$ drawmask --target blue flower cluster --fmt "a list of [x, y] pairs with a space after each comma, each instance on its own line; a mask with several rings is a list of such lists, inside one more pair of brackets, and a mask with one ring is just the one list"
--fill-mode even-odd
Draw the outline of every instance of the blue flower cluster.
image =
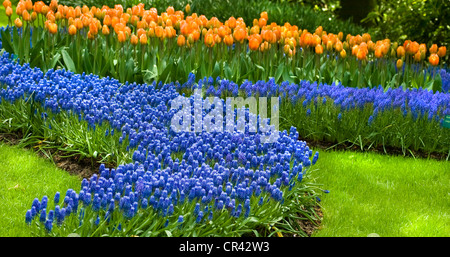
[[[121, 212], [125, 218], [133, 218], [139, 210], [151, 208], [163, 217], [175, 215], [183, 222], [182, 213], [174, 213], [174, 207], [187, 201], [199, 203], [196, 208], [197, 222], [213, 218], [213, 212], [219, 210], [228, 210], [233, 217], [250, 216], [253, 209], [262, 204], [261, 200], [284, 202], [284, 191], [290, 190], [301, 181], [307, 168], [317, 162], [318, 153], [313, 154], [305, 142], [298, 140], [298, 133], [294, 127], [289, 131], [276, 131], [278, 135], [276, 142], [269, 143], [261, 141], [261, 133], [245, 131], [220, 132], [176, 133], [170, 129], [170, 122], [177, 110], [169, 108], [171, 101], [180, 95], [175, 89], [180, 87], [178, 83], [165, 84], [121, 84], [116, 80], [108, 78], [100, 78], [94, 75], [76, 74], [63, 70], [50, 70], [44, 74], [41, 70], [13, 62], [8, 54], [0, 56], [0, 83], [4, 86], [0, 91], [0, 101], [12, 102], [33, 96], [35, 101], [54, 113], [62, 111], [68, 112], [86, 121], [92, 129], [103, 122], [108, 122], [111, 126], [111, 132], [121, 133], [121, 140], [127, 138], [129, 143], [126, 147], [132, 151], [133, 162], [109, 169], [102, 164], [98, 174], [82, 181], [80, 192], [69, 189], [60, 204], [59, 193], [54, 197], [55, 209], [47, 212], [47, 201], [35, 199], [31, 208], [26, 214], [26, 222], [30, 223], [37, 215], [49, 231], [54, 223], [61, 224], [67, 216], [79, 212], [82, 218], [88, 205], [93, 211], [106, 211], [105, 218], [109, 219], [115, 211]], [[247, 119], [252, 115], [247, 113]]]
[[442, 92], [450, 93], [450, 71], [449, 71], [445, 69], [441, 69], [440, 68], [439, 73], [441, 77], [442, 83]]
[[[341, 110], [362, 109], [372, 105], [373, 112], [368, 121], [369, 125], [382, 111], [400, 109], [405, 117], [409, 112], [415, 120], [421, 117], [426, 117], [429, 121], [434, 120], [438, 122], [447, 115], [450, 115], [450, 94], [446, 92], [450, 86], [450, 74], [443, 69], [440, 72], [442, 78], [444, 92], [434, 92], [424, 89], [408, 89], [398, 88], [385, 90], [381, 86], [374, 88], [358, 88], [346, 87], [339, 83], [334, 83], [330, 85], [307, 81], [302, 81], [299, 84], [284, 82], [277, 84], [273, 78], [268, 81], [258, 81], [254, 83], [250, 81], [245, 81], [240, 85], [224, 80], [217, 79], [214, 86], [212, 78], [200, 80], [208, 84], [206, 96], [216, 96], [221, 94], [227, 90], [232, 92], [232, 95], [237, 95], [236, 88], [246, 96], [257, 96], [268, 97], [279, 96], [290, 101], [293, 105], [301, 104], [306, 108], [311, 102], [316, 103], [320, 99], [325, 103], [327, 99], [331, 99], [336, 107], [340, 107]], [[184, 83], [180, 88], [187, 88], [192, 87], [192, 85]]]

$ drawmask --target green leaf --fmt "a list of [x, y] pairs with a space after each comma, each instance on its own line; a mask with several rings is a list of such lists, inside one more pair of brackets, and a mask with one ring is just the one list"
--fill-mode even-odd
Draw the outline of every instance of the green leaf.
[[278, 67], [276, 71], [275, 78], [275, 82], [277, 82], [278, 83], [283, 73], [284, 68], [284, 64], [282, 62]]
[[232, 71], [230, 67], [227, 65], [225, 65], [224, 69], [224, 73], [226, 78], [231, 80], [233, 75], [232, 76]]
[[22, 58], [24, 62], [29, 62], [30, 58], [29, 59], [30, 43], [30, 39], [31, 41], [30, 34], [30, 29], [28, 25], [25, 30], [24, 30], [22, 35], [23, 45], [23, 49]]
[[87, 73], [91, 73], [92, 71], [92, 67], [90, 55], [87, 49], [84, 49], [83, 54], [83, 58], [84, 58], [83, 62], [85, 69], [84, 71]]
[[441, 76], [435, 76], [434, 82], [433, 85], [433, 92], [442, 91], [442, 80]]
[[21, 41], [19, 36], [18, 31], [16, 27], [14, 27], [13, 30], [13, 44], [14, 54], [18, 55], [20, 57], [21, 55], [19, 54], [21, 54], [19, 50], [19, 45], [21, 45]]
[[10, 34], [9, 29], [5, 30], [0, 30], [1, 32], [2, 47], [8, 52], [12, 54], [14, 53], [14, 50], [11, 43], [11, 38]]
[[68, 52], [64, 49], [62, 50], [61, 51], [62, 57], [67, 70], [69, 70], [75, 73], [76, 73], [76, 68], [74, 63]]
[[55, 68], [55, 67], [57, 63], [60, 59], [61, 58], [61, 54], [60, 53], [56, 53], [52, 58], [50, 61], [50, 66], [47, 67], [47, 69]]
[[264, 67], [256, 64], [254, 64], [256, 67], [264, 72], [265, 72], [265, 71]]
[[152, 82], [156, 77], [157, 79], [158, 71], [157, 65], [153, 65], [153, 66], [151, 70], [145, 70], [143, 71], [144, 75], [144, 82], [148, 83]]
[[33, 67], [37, 67], [38, 65], [38, 61], [40, 61], [42, 57], [41, 55], [42, 45], [44, 41], [42, 40], [40, 40], [36, 42], [32, 47], [30, 55], [30, 66]]
[[214, 69], [212, 75], [213, 78], [218, 78], [216, 77], [220, 76], [220, 72], [221, 70], [219, 62], [216, 62], [214, 66]]

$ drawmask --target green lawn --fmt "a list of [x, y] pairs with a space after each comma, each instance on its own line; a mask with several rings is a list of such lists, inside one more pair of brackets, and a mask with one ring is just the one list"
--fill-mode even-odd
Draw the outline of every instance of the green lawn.
[[313, 236], [342, 237], [364, 237], [371, 233], [375, 233], [383, 237], [446, 237], [450, 235], [450, 162], [389, 156], [370, 153], [340, 152], [336, 151], [328, 152], [320, 151], [320, 157], [316, 165], [318, 180], [331, 193], [324, 195], [322, 201], [324, 217], [321, 230], [317, 231]]
[[33, 199], [37, 197], [40, 201], [45, 194], [49, 197], [49, 205], [53, 201], [53, 197], [58, 190], [63, 196], [68, 188], [79, 190], [81, 179], [55, 167], [50, 161], [39, 157], [32, 151], [6, 145], [0, 143], [0, 237], [21, 237], [32, 236], [29, 231], [25, 223], [25, 213], [31, 206]]

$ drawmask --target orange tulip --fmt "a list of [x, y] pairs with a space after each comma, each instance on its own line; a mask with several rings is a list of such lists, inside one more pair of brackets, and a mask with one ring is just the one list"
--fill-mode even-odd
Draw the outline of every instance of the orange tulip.
[[213, 47], [215, 43], [214, 37], [212, 33], [207, 33], [206, 37], [205, 35], [205, 39], [204, 41], [206, 46], [209, 47]]
[[5, 11], [7, 16], [10, 17], [12, 15], [13, 11], [11, 7], [9, 6], [7, 6]]
[[109, 35], [110, 33], [109, 27], [107, 25], [103, 25], [102, 30], [102, 34], [105, 35]]
[[122, 43], [125, 42], [126, 38], [125, 33], [124, 31], [118, 31], [118, 41]]
[[113, 25], [112, 24], [112, 20], [110, 16], [109, 15], [105, 15], [105, 17], [103, 19], [103, 24], [109, 26]]
[[58, 29], [58, 27], [56, 23], [50, 23], [49, 26], [49, 30], [51, 34], [56, 34]]
[[429, 61], [431, 65], [436, 66], [439, 64], [439, 57], [438, 55], [433, 53], [433, 55], [432, 53], [429, 57]]
[[234, 29], [236, 26], [236, 19], [234, 17], [230, 17], [227, 21], [226, 23], [228, 24], [226, 24], [230, 29]]
[[334, 45], [336, 51], [339, 52], [343, 50], [343, 45], [341, 41], [337, 41], [335, 45], [335, 47]]
[[377, 47], [375, 50], [375, 57], [378, 58], [382, 58], [383, 56], [383, 52], [381, 47]]
[[49, 6], [45, 5], [44, 5], [41, 10], [41, 14], [46, 15], [48, 14], [46, 13], [48, 13], [50, 9], [49, 10]]
[[419, 49], [419, 44], [415, 41], [410, 43], [407, 45], [406, 51], [407, 53], [412, 55], [416, 54]]
[[333, 45], [332, 41], [328, 41], [326, 45], [327, 50], [330, 51], [333, 49]]
[[27, 21], [31, 21], [31, 17], [29, 12], [26, 10], [25, 9], [22, 13], [22, 17], [25, 21], [29, 22]]
[[418, 53], [417, 51], [415, 55], [414, 53], [414, 61], [419, 62], [421, 61], [421, 53], [419, 50]]
[[346, 52], [344, 48], [340, 53], [341, 58], [346, 58]]
[[431, 54], [437, 53], [438, 49], [437, 44], [433, 44], [430, 48], [431, 49], [429, 49]]
[[260, 17], [265, 19], [267, 22], [268, 18], [268, 13], [265, 11], [260, 13]]
[[261, 17], [258, 21], [258, 26], [261, 28], [267, 25], [267, 19]]
[[315, 47], [315, 53], [320, 55], [323, 54], [323, 46], [321, 44], [317, 44]]
[[184, 46], [186, 41], [185, 37], [183, 35], [179, 35], [177, 39], [177, 45], [180, 47]]
[[169, 15], [174, 14], [175, 11], [173, 6], [169, 6], [166, 10], [167, 14]]
[[37, 14], [34, 10], [31, 14], [31, 21], [35, 21], [37, 18]]
[[7, 7], [11, 7], [11, 3], [10, 0], [4, 0], [3, 3], [4, 8], [6, 9]]
[[31, 0], [26, 0], [25, 2], [25, 6], [26, 10], [30, 11], [31, 10], [33, 9], [33, 4]]
[[399, 46], [397, 49], [397, 57], [400, 58], [404, 56], [405, 54], [405, 48], [403, 46]]
[[403, 63], [402, 59], [398, 59], [396, 63], [396, 66], [399, 71], [400, 71], [403, 65]]
[[139, 37], [140, 44], [142, 45], [146, 45], [148, 42], [147, 36], [145, 33], [143, 34]]
[[185, 8], [186, 13], [190, 13], [191, 9], [190, 5], [188, 3]]
[[22, 26], [22, 22], [20, 18], [16, 18], [14, 22], [16, 27], [19, 28], [23, 27]]
[[359, 48], [359, 46], [358, 45], [354, 45], [352, 48], [352, 55], [356, 56], [357, 52]]
[[70, 25], [69, 28], [69, 34], [73, 36], [74, 35], [77, 33], [77, 29], [75, 25]]
[[440, 47], [439, 48], [437, 54], [439, 57], [443, 58], [446, 54], [446, 46], [442, 46]]
[[74, 25], [76, 26], [77, 30], [81, 30], [84, 26], [81, 20], [81, 19], [78, 18], [74, 20]]
[[319, 36], [322, 36], [323, 28], [322, 26], [318, 26], [320, 27], [316, 28], [315, 33], [316, 34]]
[[288, 55], [289, 53], [290, 50], [291, 52], [290, 46], [287, 44], [285, 44], [283, 49], [285, 54]]
[[419, 51], [425, 53], [426, 53], [427, 49], [426, 44], [420, 44], [419, 47]]
[[164, 31], [164, 30], [161, 26], [157, 26], [155, 29], [155, 33], [156, 37], [161, 38], [163, 37]]
[[253, 37], [253, 36], [249, 38], [249, 46], [250, 50], [254, 50], [252, 51], [258, 50], [258, 49], [260, 45], [260, 44], [259, 40], [255, 37]]
[[246, 34], [245, 30], [241, 28], [238, 28], [234, 30], [233, 36], [235, 40], [241, 42], [242, 44], [242, 42], [245, 38]]
[[361, 48], [361, 46], [358, 50], [356, 55], [359, 60], [365, 60], [366, 58], [367, 53], [364, 48]]
[[97, 23], [94, 21], [92, 21], [89, 25], [89, 30], [93, 36], [94, 36], [98, 34], [98, 30]]
[[228, 46], [232, 46], [234, 41], [232, 36], [230, 35], [226, 35], [224, 38], [224, 43]]

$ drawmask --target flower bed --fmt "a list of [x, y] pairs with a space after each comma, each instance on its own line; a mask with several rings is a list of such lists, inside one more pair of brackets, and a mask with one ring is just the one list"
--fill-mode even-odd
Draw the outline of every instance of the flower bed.
[[[298, 203], [306, 205], [316, 202], [313, 188], [302, 180], [309, 175], [310, 166], [317, 161], [318, 153], [314, 155], [305, 143], [297, 140], [298, 134], [294, 127], [288, 132], [278, 132], [280, 136], [277, 142], [264, 144], [258, 141], [259, 133], [181, 133], [170, 133], [168, 123], [175, 112], [168, 109], [167, 102], [177, 96], [174, 85], [157, 85], [120, 84], [116, 80], [76, 74], [62, 70], [43, 72], [38, 69], [32, 69], [27, 65], [22, 66], [12, 61], [7, 53], [1, 57], [0, 81], [4, 86], [0, 93], [2, 97], [1, 105], [5, 108], [12, 108], [16, 102], [33, 100], [36, 110], [46, 111], [43, 119], [50, 124], [62, 113], [68, 113], [77, 119], [86, 121], [91, 129], [80, 133], [93, 133], [100, 124], [108, 122], [115, 134], [121, 134], [119, 143], [126, 144], [126, 148], [132, 152], [132, 162], [109, 169], [102, 166], [97, 174], [88, 180], [83, 180], [80, 190], [68, 190], [62, 202], [57, 199], [54, 204], [49, 203], [48, 197], [35, 200], [26, 215], [26, 222], [36, 221], [38, 227], [44, 227], [53, 235], [66, 235], [74, 230], [82, 236], [117, 235], [161, 236], [168, 231], [174, 236], [183, 235], [241, 235], [259, 226], [265, 226], [281, 220], [286, 210], [299, 208]], [[63, 126], [50, 127], [43, 125], [49, 131], [60, 129], [67, 133]], [[35, 116], [42, 117], [43, 111]]]

